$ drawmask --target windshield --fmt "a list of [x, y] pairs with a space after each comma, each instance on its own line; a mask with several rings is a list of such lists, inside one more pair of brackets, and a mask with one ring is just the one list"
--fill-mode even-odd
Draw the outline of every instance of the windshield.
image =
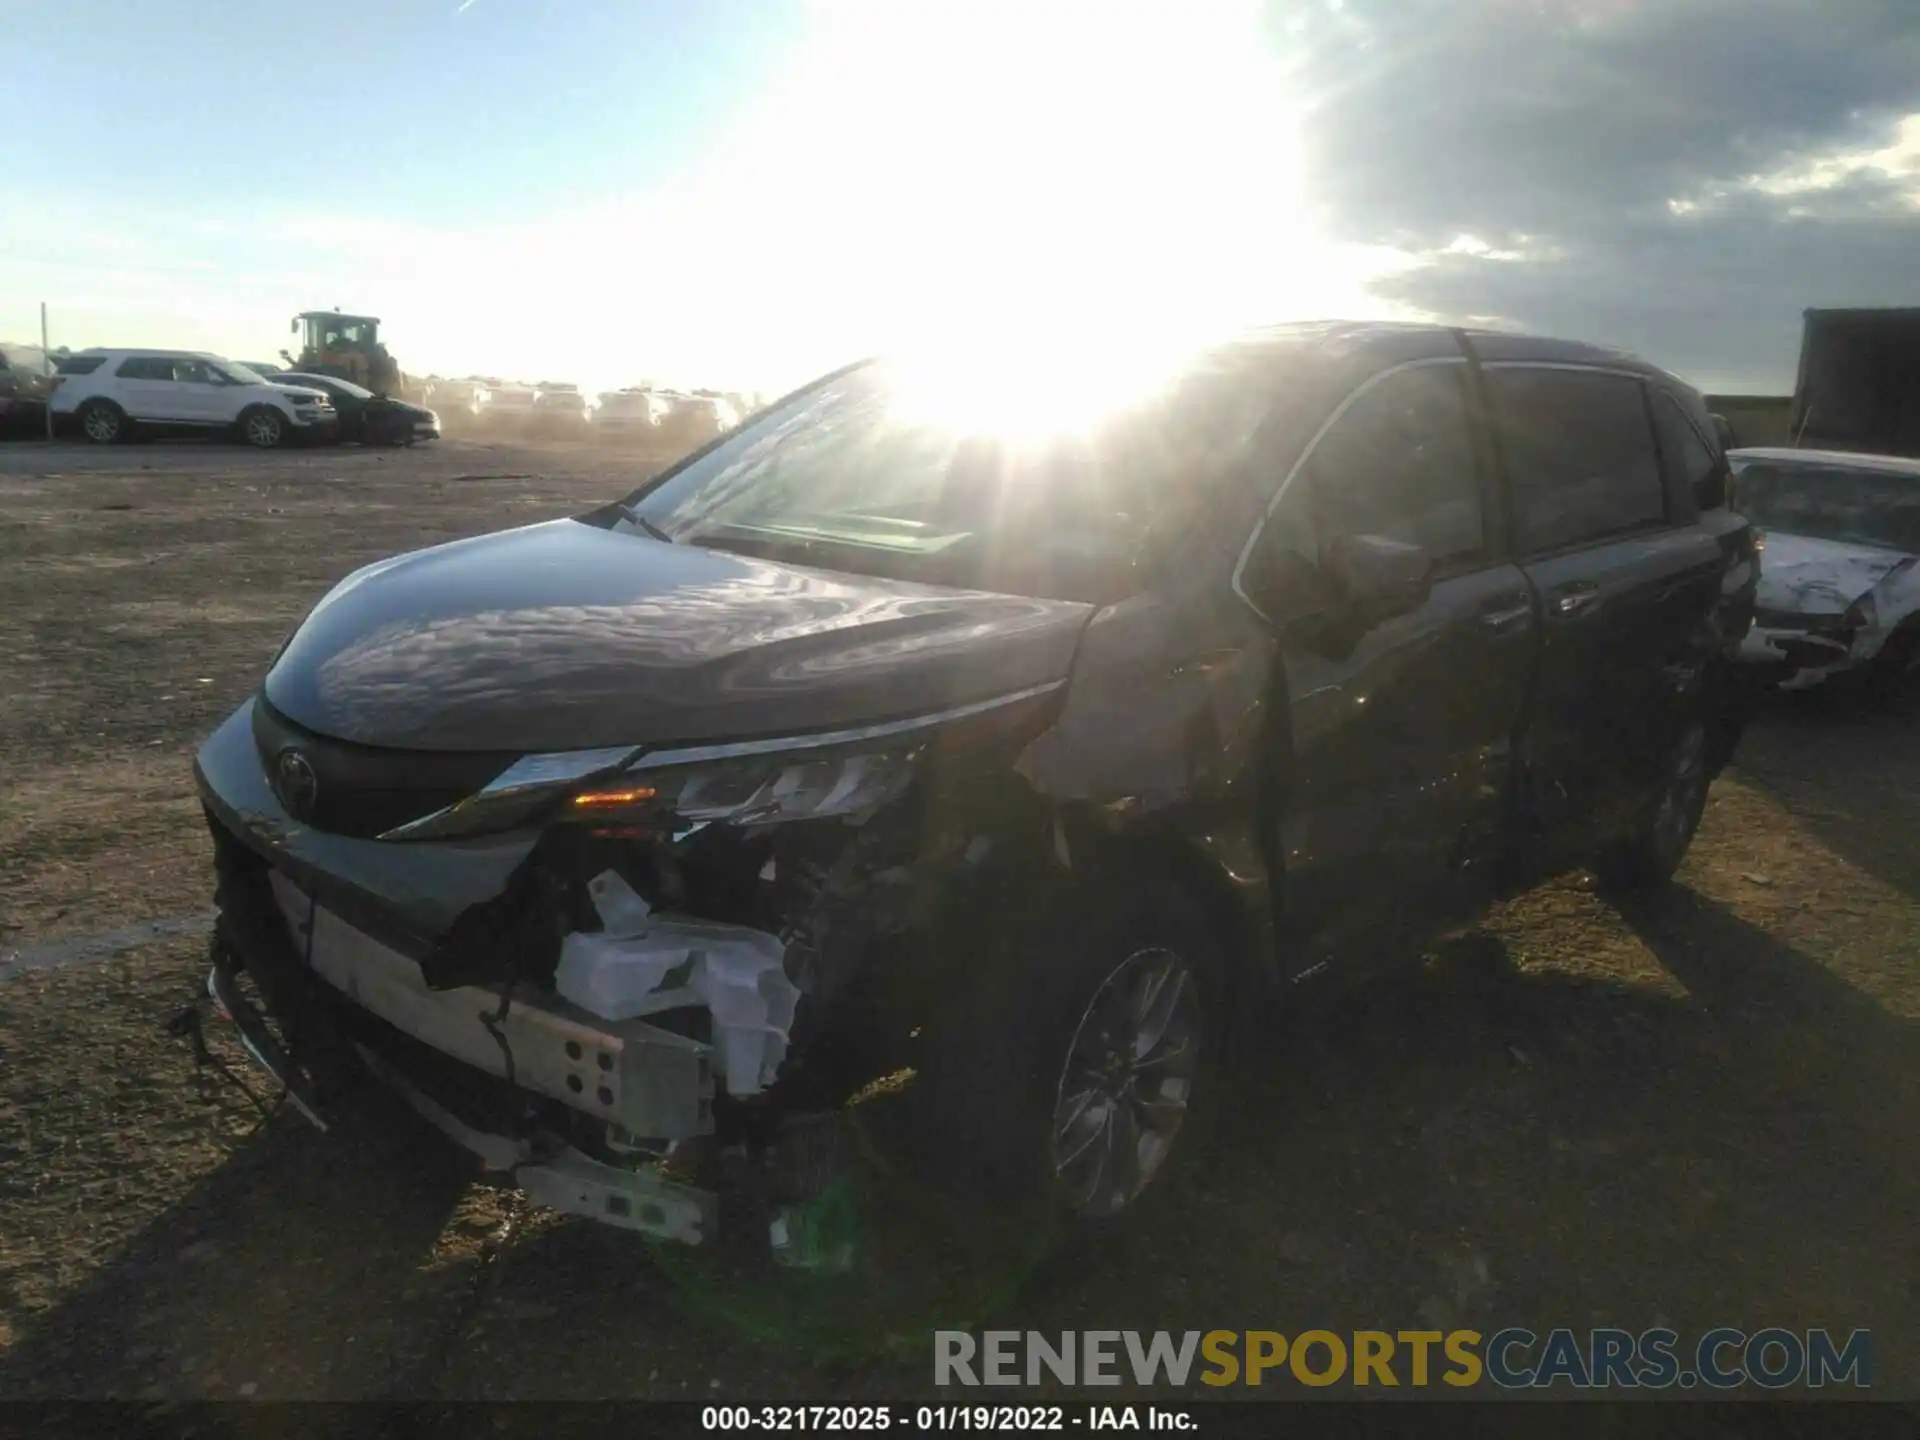
[[1735, 459], [1735, 501], [1737, 508], [1762, 529], [1832, 541], [1920, 553], [1920, 477], [1820, 464], [1783, 463]]
[[943, 423], [912, 401], [889, 368], [874, 363], [833, 377], [788, 402], [628, 503], [648, 528], [676, 542], [734, 550], [854, 572], [1058, 598], [1099, 600], [1132, 583], [1128, 574], [1148, 543], [1184, 528], [1225, 450], [1237, 451], [1266, 407], [1247, 384], [1218, 384], [1210, 371], [1107, 420], [1093, 433], [1016, 442]]
[[208, 362], [211, 369], [222, 373], [237, 383], [244, 384], [261, 384], [268, 383], [263, 376], [246, 366], [237, 362], [222, 360], [217, 362]]

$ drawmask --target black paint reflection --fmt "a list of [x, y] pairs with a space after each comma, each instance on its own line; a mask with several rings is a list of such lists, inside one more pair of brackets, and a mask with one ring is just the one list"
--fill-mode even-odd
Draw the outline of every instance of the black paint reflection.
[[1089, 607], [1075, 603], [952, 590], [822, 572], [687, 546], [671, 546], [570, 521], [557, 521], [433, 548], [380, 564], [352, 577], [318, 606], [267, 678], [267, 694], [276, 708], [314, 731], [366, 744], [441, 749], [561, 749], [688, 739], [705, 741], [844, 725], [971, 701], [1065, 676]]

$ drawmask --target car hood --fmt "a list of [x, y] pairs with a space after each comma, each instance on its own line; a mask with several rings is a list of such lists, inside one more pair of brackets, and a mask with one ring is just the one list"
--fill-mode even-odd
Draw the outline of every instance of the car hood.
[[326, 393], [314, 387], [295, 384], [283, 384], [269, 381], [266, 388], [281, 395], [311, 397], [317, 399], [329, 399]]
[[267, 701], [287, 718], [325, 736], [369, 745], [434, 750], [556, 750], [646, 743], [715, 741], [845, 727], [983, 700], [1066, 677], [1091, 605], [949, 589], [821, 571], [656, 540], [565, 519], [447, 544], [376, 563], [348, 577], [319, 603], [289, 641], [264, 681]]
[[1899, 567], [1913, 563], [1914, 556], [1875, 546], [1833, 541], [1769, 530], [1765, 532], [1756, 602], [1762, 609], [1795, 614], [1838, 614], [1864, 595]]

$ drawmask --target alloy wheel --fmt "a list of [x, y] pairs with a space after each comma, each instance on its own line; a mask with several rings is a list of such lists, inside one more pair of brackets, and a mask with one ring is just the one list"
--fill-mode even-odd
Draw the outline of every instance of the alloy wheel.
[[84, 421], [84, 429], [88, 439], [96, 443], [112, 443], [119, 435], [121, 424], [118, 414], [106, 406], [98, 405], [89, 408]]
[[1091, 1219], [1115, 1216], [1138, 1198], [1166, 1160], [1185, 1118], [1203, 1044], [1203, 1018], [1192, 970], [1180, 955], [1165, 948], [1135, 951], [1108, 976], [1085, 1009], [1071, 1039], [1058, 1087], [1052, 1124], [1051, 1155], [1055, 1178], [1071, 1209]]
[[256, 411], [247, 419], [246, 436], [250, 443], [261, 448], [271, 448], [278, 445], [282, 434], [282, 424], [278, 416], [269, 411]]

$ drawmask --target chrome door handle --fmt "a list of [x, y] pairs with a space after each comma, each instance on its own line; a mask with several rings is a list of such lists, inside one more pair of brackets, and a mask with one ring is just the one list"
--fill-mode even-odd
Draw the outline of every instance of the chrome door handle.
[[1501, 633], [1512, 629], [1530, 619], [1532, 612], [1531, 603], [1522, 603], [1515, 606], [1483, 612], [1479, 618], [1481, 625], [1490, 631]]
[[1593, 606], [1601, 598], [1598, 587], [1586, 582], [1560, 588], [1552, 594], [1552, 609], [1555, 614], [1564, 617], [1576, 615]]

